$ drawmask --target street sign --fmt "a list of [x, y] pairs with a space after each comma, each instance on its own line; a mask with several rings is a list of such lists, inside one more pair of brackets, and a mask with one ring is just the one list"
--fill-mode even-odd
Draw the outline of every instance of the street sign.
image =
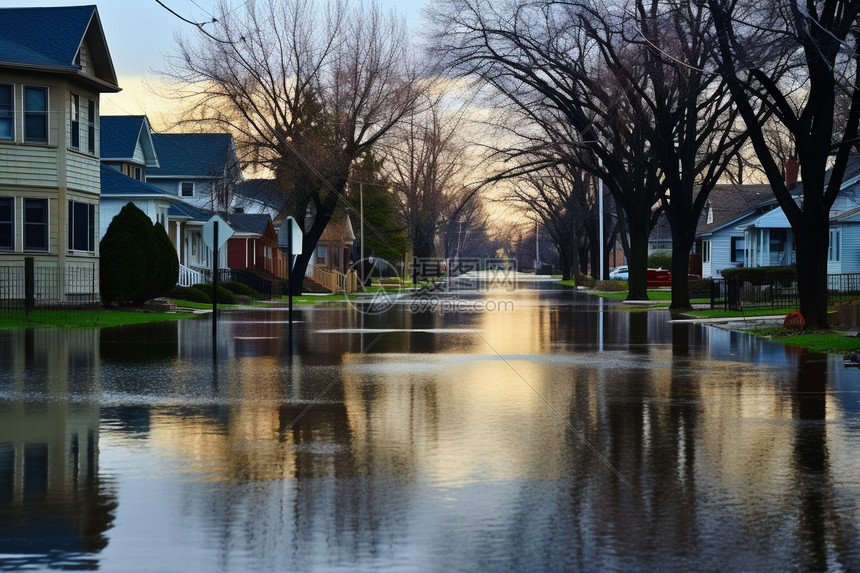
[[[210, 249], [214, 251], [220, 250], [234, 233], [233, 229], [218, 215], [214, 215], [202, 226], [202, 238], [205, 245]], [[218, 224], [218, 244], [214, 245], [214, 225], [216, 221]]]
[[302, 254], [302, 250], [303, 234], [296, 221], [291, 217], [287, 217], [282, 223], [279, 230], [279, 247], [285, 254], [289, 249], [289, 228], [291, 225], [292, 231], [292, 253], [289, 253], [294, 256]]

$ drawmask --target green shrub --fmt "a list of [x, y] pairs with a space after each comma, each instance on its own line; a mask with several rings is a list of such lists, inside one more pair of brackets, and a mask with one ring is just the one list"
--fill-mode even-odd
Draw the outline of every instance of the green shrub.
[[149, 300], [165, 294], [175, 285], [178, 277], [178, 261], [175, 249], [161, 224], [153, 224], [147, 215], [129, 201], [112, 220], [100, 244], [100, 289], [103, 302], [107, 304], [115, 303], [140, 305]]
[[688, 281], [688, 287], [690, 295], [696, 294], [701, 295], [699, 298], [706, 296], [710, 296], [711, 293], [712, 279], [708, 278], [690, 278]]
[[755, 278], [784, 278], [788, 279], [795, 278], [797, 271], [795, 266], [776, 266], [772, 267], [746, 267], [725, 269], [721, 272], [724, 278], [752, 279]]
[[235, 281], [227, 281], [218, 284], [236, 295], [242, 295], [250, 298], [251, 299], [257, 299], [262, 298], [260, 293], [243, 283]]
[[174, 287], [169, 294], [169, 298], [207, 304], [211, 304], [211, 297], [203, 291], [197, 288], [193, 287], [174, 286]]
[[648, 256], [648, 268], [653, 268], [672, 269], [672, 256], [671, 251], [661, 250], [663, 251], [655, 251]]
[[[235, 298], [232, 292], [219, 284], [217, 292], [218, 292], [217, 299], [218, 304], [235, 304]], [[211, 302], [212, 296], [212, 284], [204, 283], [200, 283], [193, 285], [193, 287], [202, 291], [209, 297]]]
[[605, 280], [603, 281], [596, 281], [594, 287], [596, 291], [613, 292], [620, 292], [628, 290], [628, 282], [619, 280]]
[[581, 273], [577, 275], [576, 282], [576, 286], [582, 286], [586, 288], [592, 288], [595, 286], [596, 280], [595, 278]]

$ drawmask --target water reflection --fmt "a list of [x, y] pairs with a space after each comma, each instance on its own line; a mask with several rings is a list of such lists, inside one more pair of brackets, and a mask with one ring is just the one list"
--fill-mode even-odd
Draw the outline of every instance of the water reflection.
[[98, 378], [93, 369], [97, 359], [98, 332], [90, 331], [67, 333], [45, 330], [28, 330], [15, 337], [2, 361], [9, 366], [5, 373], [2, 387], [5, 398], [0, 401], [0, 569], [40, 567], [57, 567], [77, 569], [98, 568], [98, 560], [92, 556], [105, 548], [117, 505], [114, 482], [101, 476], [99, 470], [99, 405], [92, 402], [73, 403], [68, 400], [69, 393], [97, 393]]
[[[98, 333], [1, 333], [0, 357], [13, 366], [0, 376], [0, 444], [0, 477], [6, 488], [0, 492], [0, 511], [20, 518], [0, 534], [3, 540], [24, 537], [22, 519], [38, 519], [26, 504], [25, 485], [59, 475], [51, 463], [64, 461], [63, 477], [84, 466], [75, 483], [66, 478], [47, 496], [92, 518], [77, 550], [106, 570], [172, 570], [190, 554], [198, 568], [209, 570], [276, 570], [675, 569], [850, 569], [860, 562], [860, 489], [858, 371], [845, 371], [837, 360], [798, 353], [739, 333], [669, 322], [666, 312], [624, 312], [568, 291], [545, 289], [502, 293], [459, 293], [462, 297], [508, 296], [517, 304], [513, 313], [412, 313], [403, 305], [382, 316], [362, 316], [347, 307], [301, 308], [291, 354], [282, 309], [224, 313], [214, 364], [209, 324], [206, 320]], [[62, 549], [45, 527], [36, 524], [34, 555]], [[55, 442], [13, 438], [23, 425], [46, 432]], [[96, 468], [68, 462], [74, 452]]]

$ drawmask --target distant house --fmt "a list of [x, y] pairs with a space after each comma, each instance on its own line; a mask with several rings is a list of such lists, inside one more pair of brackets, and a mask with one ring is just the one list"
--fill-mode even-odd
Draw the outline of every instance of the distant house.
[[152, 138], [158, 154], [159, 166], [147, 169], [146, 181], [196, 207], [217, 212], [226, 212], [231, 205], [235, 184], [241, 180], [241, 175], [232, 136], [225, 133], [155, 133]]
[[111, 221], [128, 202], [132, 202], [155, 222], [160, 223], [168, 231], [168, 214], [171, 204], [180, 201], [179, 198], [145, 182], [147, 168], [157, 168], [159, 164], [148, 119], [144, 116], [103, 116], [101, 120], [102, 134], [101, 142], [102, 156], [102, 191], [100, 203], [100, 236], [103, 237]]
[[[101, 188], [99, 94], [120, 91], [96, 6], [42, 8], [0, 8], [0, 266], [23, 266], [25, 257], [33, 257], [36, 268], [52, 267], [61, 270], [64, 284], [57, 284], [53, 293], [36, 294], [62, 301], [98, 296], [99, 197]], [[76, 275], [87, 277], [82, 282], [72, 277]]]
[[775, 208], [775, 200], [768, 185], [744, 185], [722, 184], [714, 187], [710, 193], [697, 229], [697, 253], [701, 258], [701, 275], [706, 278], [720, 276], [724, 269], [745, 266], [746, 256], [745, 229], [755, 219], [762, 214]]
[[231, 212], [255, 214], [263, 213], [268, 214], [277, 228], [283, 215], [286, 201], [286, 194], [275, 179], [251, 179], [239, 183], [235, 186], [231, 208]]
[[234, 213], [223, 216], [234, 232], [227, 244], [227, 264], [230, 269], [247, 270], [255, 273], [262, 278], [273, 279], [286, 277], [286, 264], [278, 249], [278, 240], [270, 217], [266, 214], [254, 214]]
[[313, 267], [317, 266], [327, 270], [335, 270], [344, 274], [348, 273], [350, 268], [350, 253], [356, 238], [349, 216], [343, 215], [339, 217], [333, 217], [323, 232], [311, 257], [308, 266], [307, 276], [313, 277]]
[[[734, 267], [786, 266], [796, 263], [795, 237], [787, 218], [773, 196], [769, 186], [746, 186], [742, 188], [725, 189], [723, 193], [711, 194], [709, 202], [717, 211], [702, 216], [714, 217], [713, 221], [700, 222], [697, 237], [700, 243], [703, 260], [703, 276], [719, 276], [724, 269]], [[860, 157], [854, 157], [849, 162], [840, 191], [831, 208], [828, 257], [828, 274], [860, 272], [860, 188]], [[797, 182], [796, 164], [787, 168], [787, 183], [796, 201], [801, 202], [803, 181]], [[725, 222], [720, 223], [715, 219], [720, 208], [726, 213]], [[830, 180], [828, 173], [825, 184]]]

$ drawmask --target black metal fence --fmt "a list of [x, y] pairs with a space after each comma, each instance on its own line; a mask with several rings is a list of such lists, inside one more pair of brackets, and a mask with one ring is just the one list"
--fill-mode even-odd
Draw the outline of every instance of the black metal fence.
[[91, 309], [100, 303], [98, 267], [96, 263], [71, 263], [64, 267], [53, 265], [37, 266], [32, 258], [28, 258], [21, 264], [16, 264], [0, 266], [0, 312], [5, 319], [28, 318], [32, 312], [44, 310], [68, 310]]
[[[270, 280], [261, 277], [247, 270], [227, 269], [218, 269], [218, 279], [219, 283], [231, 281], [241, 283], [253, 289], [265, 297], [270, 299], [275, 295], [280, 294], [278, 281]], [[208, 269], [202, 272], [205, 283], [212, 283], [212, 270]]]
[[[799, 308], [799, 297], [796, 278], [792, 277], [761, 277], [713, 279], [711, 286], [711, 309], [741, 310], [747, 308]], [[849, 299], [860, 298], [860, 273], [828, 275], [828, 299], [832, 302]]]

